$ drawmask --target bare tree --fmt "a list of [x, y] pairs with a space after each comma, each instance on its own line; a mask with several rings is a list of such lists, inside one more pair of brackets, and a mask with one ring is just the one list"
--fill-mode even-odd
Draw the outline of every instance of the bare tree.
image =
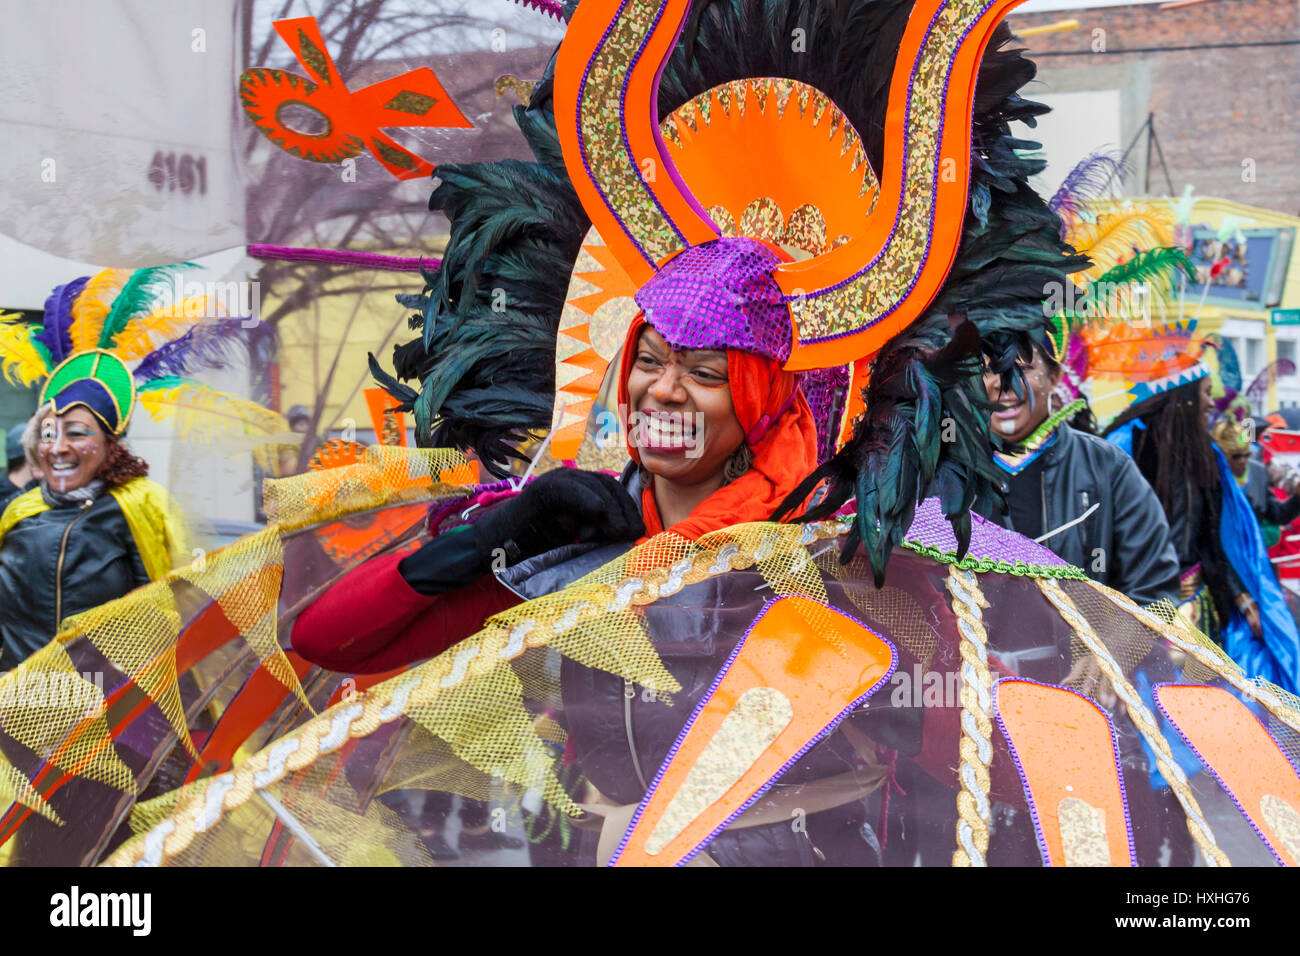
[[[512, 22], [525, 23], [502, 37], [500, 4], [466, 0], [240, 0], [243, 65], [304, 72], [271, 25], [274, 20], [313, 14], [341, 77], [351, 91], [418, 67], [430, 67], [474, 127], [473, 131], [420, 128], [388, 131], [408, 148], [434, 163], [530, 156], [509, 115], [513, 101], [496, 102], [495, 80], [506, 72], [528, 79], [539, 77], [557, 35], [557, 24], [532, 11]], [[446, 241], [447, 222], [426, 208], [432, 181], [400, 182], [367, 153], [359, 155], [346, 178], [338, 166], [304, 161], [275, 147], [240, 111], [235, 120], [246, 177], [245, 202], [249, 241], [289, 246], [370, 251], [411, 256], [438, 257]], [[418, 292], [423, 280], [417, 275], [267, 259], [258, 276], [264, 295], [276, 304], [262, 318], [275, 331], [287, 320], [301, 321], [321, 299], [351, 296], [384, 296], [392, 305], [394, 320], [382, 347], [400, 338], [406, 314], [392, 299], [394, 292]], [[330, 357], [312, 410], [311, 437], [335, 424], [325, 420], [329, 393], [336, 381], [357, 380], [350, 393], [353, 397], [370, 377], [363, 357], [349, 349], [346, 332]], [[313, 450], [311, 441], [304, 443], [298, 466], [304, 468]], [[350, 330], [359, 310], [359, 302], [345, 325]], [[269, 380], [262, 369], [261, 389], [269, 389]]]

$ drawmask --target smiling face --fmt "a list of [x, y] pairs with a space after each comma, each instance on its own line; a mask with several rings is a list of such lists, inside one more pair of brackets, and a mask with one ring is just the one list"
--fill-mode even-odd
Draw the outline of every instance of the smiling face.
[[107, 438], [93, 414], [83, 406], [74, 406], [61, 415], [49, 413], [41, 420], [37, 449], [37, 458], [44, 478], [54, 490], [65, 493], [81, 488], [91, 481], [105, 463], [107, 456]]
[[1003, 393], [999, 374], [986, 370], [984, 382], [989, 399], [1001, 407], [994, 410], [991, 416], [991, 429], [1007, 441], [1016, 442], [1024, 440], [1047, 418], [1051, 393], [1060, 380], [1063, 370], [1058, 366], [1053, 368], [1039, 349], [1033, 348], [1031, 362], [1017, 361], [1028, 390], [1024, 399], [1009, 390]]
[[652, 474], [682, 485], [697, 485], [721, 479], [726, 462], [741, 444], [745, 435], [735, 414], [728, 378], [728, 365], [725, 350], [694, 350], [672, 351], [656, 330], [646, 327], [637, 343], [637, 353], [628, 376], [629, 426], [632, 443], [638, 447], [643, 465]]

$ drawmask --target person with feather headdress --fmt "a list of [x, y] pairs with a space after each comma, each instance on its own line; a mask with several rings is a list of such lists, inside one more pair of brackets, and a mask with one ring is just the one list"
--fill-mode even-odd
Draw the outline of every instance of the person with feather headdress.
[[1180, 612], [1221, 646], [1249, 675], [1264, 678], [1294, 693], [1300, 686], [1300, 634], [1283, 598], [1253, 508], [1234, 477], [1226, 457], [1210, 436], [1207, 420], [1213, 405], [1213, 372], [1200, 356], [1211, 343], [1196, 335], [1195, 320], [1143, 329], [1123, 324], [1094, 332], [1089, 340], [1090, 364], [1095, 371], [1120, 375], [1128, 382], [1132, 403], [1108, 424], [1104, 437], [1130, 455], [1154, 489], [1168, 517], [1180, 565]]
[[[633, 463], [624, 476], [649, 535], [668, 528], [690, 537], [730, 524], [800, 510], [818, 484], [828, 482], [810, 519], [830, 514], [856, 494], [859, 509], [851, 551], [860, 541], [879, 575], [927, 489], [935, 490], [961, 541], [969, 535], [969, 505], [991, 501], [1001, 480], [992, 461], [980, 370], [982, 348], [1001, 372], [1014, 367], [1015, 344], [1040, 324], [1042, 288], [1087, 264], [1060, 239], [1060, 222], [1027, 184], [1042, 162], [1020, 156], [1008, 125], [1046, 111], [1016, 94], [1035, 71], [999, 25], [979, 73], [974, 116], [950, 124], [948, 136], [974, 135], [959, 149], [970, 177], [935, 177], [932, 201], [947, 214], [933, 239], [950, 247], [926, 262], [909, 261], [889, 229], [900, 206], [887, 210], [879, 168], [922, 158], [887, 156], [887, 140], [902, 144], [907, 86], [889, 83], [910, 3], [720, 2], [694, 3], [657, 86], [666, 163], [676, 169], [638, 201], [655, 210], [680, 174], [687, 187], [685, 225], [669, 223], [669, 240], [625, 235], [627, 211], [584, 154], [593, 106], [568, 104], [554, 62], [516, 118], [538, 161], [440, 166], [430, 205], [451, 219], [451, 236], [440, 267], [421, 296], [402, 296], [423, 336], [395, 349], [396, 379], [372, 359], [375, 377], [415, 415], [420, 444], [472, 449], [485, 469], [503, 480], [527, 435], [554, 430], [553, 455], [572, 460], [592, 395], [564, 385], [580, 364], [594, 382], [617, 370], [618, 402], [629, 412], [626, 390], [646, 326], [673, 357], [690, 349], [725, 352], [733, 393], [756, 390], [751, 409], [736, 402], [743, 440], [696, 501], [710, 517], [671, 507], [667, 516], [653, 489], [665, 486], [630, 445]], [[438, 587], [445, 595], [478, 579], [507, 538], [505, 521], [474, 548], [444, 560], [462, 571]], [[862, 263], [843, 250], [884, 246], [877, 270], [902, 276], [888, 302], [868, 301]], [[298, 621], [294, 642], [309, 656], [326, 654], [335, 636], [309, 627], [331, 616], [319, 606]], [[814, 58], [785, 42], [791, 28], [815, 29], [838, 52]], [[542, 551], [569, 541], [569, 522], [530, 537]], [[757, 103], [748, 126], [739, 100], [728, 117], [708, 118], [731, 94]], [[614, 508], [573, 488], [571, 505], [590, 526], [585, 507]], [[911, 91], [923, 112], [943, 101], [940, 90]], [[366, 642], [349, 639], [343, 667], [360, 663]], [[780, 432], [780, 450], [756, 457], [757, 444]], [[445, 633], [409, 654], [434, 653], [447, 645]], [[891, 168], [890, 195], [898, 202], [903, 176]], [[940, 439], [945, 421], [958, 423], [954, 442]], [[822, 293], [804, 296], [802, 284], [821, 281]], [[522, 549], [504, 549], [511, 564], [527, 556]], [[696, 235], [687, 244], [671, 236], [674, 229]], [[744, 383], [735, 356], [748, 357]], [[554, 512], [553, 500], [527, 514]], [[798, 417], [798, 431], [776, 427]], [[741, 24], [765, 24], [756, 36]], [[419, 392], [398, 380], [419, 380]]]
[[1144, 605], [1177, 598], [1179, 569], [1166, 518], [1158, 499], [1130, 458], [1093, 433], [1084, 421], [1082, 429], [1070, 421], [1080, 415], [1092, 416], [1081, 396], [1063, 405], [1057, 395], [1063, 376], [1063, 360], [1055, 336], [1044, 334], [1020, 360], [1021, 391], [1003, 390], [1001, 376], [990, 372], [984, 378], [993, 405], [992, 424], [1006, 440], [1020, 446], [1016, 453], [995, 453], [996, 460], [1007, 475], [1006, 505], [991, 512], [999, 523], [1046, 545], [1075, 566]]
[[[1086, 348], [1071, 328], [1142, 306], [1142, 297], [1131, 292], [1141, 281], [1162, 275], [1174, 250], [1163, 249], [1134, 256], [1119, 243], [1157, 242], [1166, 236], [1168, 216], [1160, 206], [1126, 207], [1121, 215], [1104, 215], [1094, 222], [1084, 217], [1085, 202], [1108, 187], [1125, 166], [1117, 155], [1102, 149], [1076, 163], [1047, 205], [1061, 217], [1062, 238], [1079, 253], [1090, 256], [1090, 267], [1072, 277], [1070, 287], [1053, 289], [1044, 302], [1046, 317], [1037, 333], [1027, 336], [1017, 360], [1018, 375], [1010, 381], [986, 367], [984, 380], [991, 403], [991, 430], [1016, 447], [1014, 452], [995, 451], [995, 460], [1007, 479], [1006, 501], [987, 513], [1004, 526], [1043, 543], [1072, 564], [1143, 605], [1177, 599], [1179, 569], [1166, 518], [1159, 501], [1130, 458], [1096, 435], [1097, 423], [1081, 387], [1088, 373]], [[1128, 261], [1111, 265], [1117, 246]], [[1071, 308], [1064, 308], [1068, 288]]]
[[10, 669], [54, 639], [65, 618], [115, 599], [163, 576], [189, 554], [183, 521], [165, 489], [147, 478], [148, 464], [131, 452], [124, 439], [138, 401], [156, 421], [176, 414], [184, 424], [215, 411], [227, 422], [240, 421], [252, 426], [276, 415], [183, 376], [191, 368], [223, 364], [242, 332], [239, 318], [195, 324], [208, 311], [203, 301], [166, 302], [174, 266], [132, 270], [111, 269], [58, 286], [47, 299], [42, 325], [24, 323], [20, 316], [0, 316], [0, 360], [9, 379], [26, 386], [42, 382], [38, 408], [25, 427], [22, 442], [26, 458], [40, 478], [39, 486], [11, 499], [0, 517], [0, 616], [0, 667]]
[[[371, 363], [376, 376], [415, 415], [421, 444], [473, 449], [484, 467], [503, 478], [527, 433], [552, 429], [553, 455], [571, 459], [595, 388], [580, 396], [564, 359], [580, 363], [594, 382], [612, 373], [631, 462], [619, 478], [571, 469], [552, 470], [519, 491], [504, 481], [469, 503], [465, 525], [446, 532], [437, 515], [428, 544], [363, 563], [308, 606], [293, 623], [293, 649], [318, 665], [347, 672], [381, 672], [435, 655], [477, 629], [491, 613], [557, 589], [625, 553], [635, 537], [643, 555], [799, 509], [823, 481], [818, 514], [830, 514], [856, 494], [858, 510], [845, 559], [862, 547], [879, 577], [927, 489], [933, 486], [962, 546], [971, 533], [970, 504], [997, 494], [981, 369], [983, 350], [1001, 373], [1013, 370], [1015, 343], [1041, 322], [1041, 289], [1086, 264], [1061, 241], [1058, 221], [1025, 182], [1038, 165], [1018, 155], [1007, 122], [1043, 112], [1015, 93], [1034, 73], [995, 16], [967, 9], [970, 31], [924, 36], [929, 4], [772, 2], [665, 3], [663, 37], [685, 22], [686, 42], [662, 47], [663, 163], [674, 173], [642, 178], [622, 148], [644, 149], [657, 66], [617, 95], [602, 95], [583, 78], [630, 67], [599, 40], [609, 22], [639, 15], [596, 2], [578, 8], [555, 63], [516, 117], [538, 160], [442, 167], [431, 205], [449, 214], [452, 234], [440, 269], [423, 295], [402, 300], [421, 309], [422, 338], [396, 349], [397, 378], [421, 381], [419, 393]], [[666, 723], [628, 738], [631, 755], [601, 754], [594, 728], [571, 726], [585, 768], [606, 794], [634, 803], [672, 738]], [[711, 852], [726, 862], [796, 861], [817, 847], [785, 828], [762, 827], [763, 833], [720, 838]], [[979, 71], [980, 89], [941, 69], [908, 83], [915, 62], [948, 62], [938, 48], [970, 36], [971, 52], [993, 43]], [[793, 55], [784, 37], [802, 23], [835, 43], [845, 57]], [[674, 675], [702, 691], [721, 662], [710, 639]], [[809, 761], [829, 777], [875, 755], [842, 741]], [[581, 710], [598, 722], [623, 707], [623, 688], [598, 680]], [[645, 616], [654, 641], [675, 647], [697, 625], [650, 610]], [[863, 808], [847, 795], [813, 830], [858, 832]], [[871, 858], [858, 840], [826, 850], [848, 863]], [[618, 128], [610, 109], [627, 118], [634, 147], [602, 131]], [[936, 109], [947, 110], [942, 138], [922, 133]], [[938, 150], [960, 157], [956, 179], [941, 174]], [[727, 602], [700, 609], [701, 627]], [[960, 427], [948, 442], [939, 431], [951, 419]], [[565, 673], [566, 689], [590, 678]]]

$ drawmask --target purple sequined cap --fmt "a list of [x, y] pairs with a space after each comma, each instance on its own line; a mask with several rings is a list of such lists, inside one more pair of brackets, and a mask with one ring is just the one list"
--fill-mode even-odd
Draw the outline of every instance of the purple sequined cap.
[[789, 313], [772, 273], [783, 260], [764, 244], [747, 238], [721, 238], [685, 250], [671, 260], [635, 294], [636, 303], [645, 314], [647, 322], [675, 349], [738, 349], [763, 355], [784, 363], [791, 353], [792, 333]]

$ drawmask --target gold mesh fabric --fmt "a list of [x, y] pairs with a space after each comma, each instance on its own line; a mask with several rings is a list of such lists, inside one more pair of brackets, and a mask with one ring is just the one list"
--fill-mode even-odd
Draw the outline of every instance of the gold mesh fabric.
[[[279, 523], [119, 601], [75, 618], [61, 637], [0, 682], [0, 732], [65, 772], [131, 793], [138, 789], [102, 710], [86, 712], [84, 678], [72, 678], [87, 646], [141, 687], [184, 742], [190, 730], [221, 716], [252, 669], [260, 664], [284, 686], [284, 697], [247, 739], [233, 767], [133, 806], [129, 824], [138, 835], [112, 853], [113, 863], [232, 864], [429, 863], [426, 851], [392, 807], [407, 792], [424, 790], [511, 802], [537, 832], [561, 832], [567, 840], [588, 824], [578, 805], [599, 797], [567, 762], [569, 711], [561, 678], [565, 661], [616, 677], [670, 706], [683, 690], [657, 651], [647, 624], [649, 609], [700, 583], [738, 574], [736, 627], [771, 598], [795, 595], [861, 613], [866, 623], [927, 668], [960, 668], [955, 629], [945, 596], [933, 588], [954, 558], [900, 551], [883, 588], [877, 589], [862, 559], [839, 565], [845, 519], [804, 526], [757, 523], [723, 529], [693, 542], [664, 533], [552, 594], [519, 605], [488, 619], [477, 633], [430, 660], [318, 713], [340, 678], [315, 670], [299, 684], [280, 648], [278, 615], [285, 613], [289, 540], [355, 522], [359, 515], [403, 513], [402, 527], [417, 523], [425, 503], [463, 495], [472, 489], [438, 480], [464, 461], [454, 453], [413, 453], [374, 448], [359, 465], [269, 483], [268, 497]], [[1262, 682], [1248, 680], [1202, 635], [1192, 632], [1169, 607], [1142, 611], [1093, 582], [1066, 580], [1059, 585], [1125, 676], [1157, 659], [1174, 663], [1185, 681], [1208, 681], [1257, 695], [1275, 738], [1294, 760], [1300, 746], [1297, 700]], [[967, 564], [989, 604], [988, 654], [996, 655], [1016, 620], [1058, 622], [1059, 682], [1084, 653], [1060, 614], [1026, 581]], [[210, 599], [237, 635], [180, 676], [176, 672], [178, 637]], [[3, 695], [17, 677], [39, 673], [76, 691], [53, 705]], [[54, 813], [12, 763], [0, 763], [0, 787], [50, 820]], [[930, 741], [955, 786], [960, 728], [926, 730], [952, 737]], [[362, 557], [373, 552], [360, 537], [391, 532], [368, 524], [341, 554]], [[824, 634], [817, 617], [830, 611], [811, 605], [808, 632]], [[310, 581], [291, 598], [298, 607], [314, 593]], [[311, 836], [311, 846], [292, 834], [286, 816]], [[990, 856], [999, 845], [996, 827], [990, 837]], [[1123, 732], [1123, 710], [1111, 714]], [[994, 779], [989, 796], [1003, 798]]]
[[[597, 569], [556, 594], [522, 604], [490, 619], [479, 633], [432, 660], [318, 716], [231, 771], [223, 785], [205, 780], [137, 809], [134, 825], [150, 829], [119, 849], [110, 863], [253, 863], [244, 821], [254, 819], [267, 835], [276, 822], [259, 807], [255, 778], [298, 814], [332, 860], [350, 862], [347, 839], [369, 839], [384, 860], [425, 862], [403, 851], [411, 831], [374, 806], [375, 795], [426, 788], [478, 799], [533, 791], [560, 817], [538, 817], [548, 827], [578, 814], [579, 793], [558, 774], [566, 735], [549, 710], [560, 702], [557, 659], [567, 658], [668, 695], [681, 691], [656, 654], [638, 610], [710, 577], [750, 569], [770, 594], [804, 594], [826, 601], [827, 581], [835, 581], [872, 623], [922, 661], [931, 660], [942, 635], [932, 626], [916, 622], [922, 611], [915, 597], [895, 584], [876, 591], [860, 561], [841, 568], [822, 547], [839, 544], [839, 525], [831, 522], [807, 527], [755, 524], [725, 529], [693, 543], [665, 534]], [[1127, 674], [1154, 652], [1175, 650], [1154, 622], [1169, 618], [1138, 617], [1102, 587], [1083, 580], [1060, 584]], [[378, 732], [383, 738], [383, 759], [350, 776], [342, 767], [349, 741], [366, 746]], [[1219, 680], [1233, 667], [1196, 635], [1186, 635], [1207, 653], [1191, 662]], [[221, 817], [197, 833], [191, 821], [220, 796]], [[320, 862], [299, 846], [285, 853], [285, 861]], [[270, 772], [277, 747], [289, 753], [278, 774]], [[1300, 728], [1291, 699], [1278, 712]], [[987, 592], [1000, 575], [976, 573]], [[355, 781], [371, 779], [366, 801]], [[1012, 589], [1017, 600], [1032, 600], [1027, 591]], [[990, 634], [990, 652], [997, 650], [997, 635]]]
[[846, 594], [872, 625], [890, 634], [893, 641], [910, 654], [925, 668], [930, 667], [939, 637], [914, 597], [902, 588], [888, 584], [877, 589], [871, 579], [871, 572], [865, 557], [855, 556], [846, 567], [838, 562], [838, 552], [833, 550], [818, 558], [820, 568], [840, 580]]
[[[130, 707], [106, 715], [102, 689], [82, 675], [88, 666], [115, 683], [130, 682], [160, 711], [191, 760], [198, 755], [189, 731], [196, 721], [210, 727], [259, 663], [292, 694], [295, 703], [283, 706], [250, 738], [254, 748], [310, 716], [312, 707], [280, 644], [279, 621], [286, 537], [319, 528], [331, 519], [464, 494], [467, 489], [441, 480], [466, 462], [460, 452], [370, 448], [361, 462], [350, 467], [267, 481], [267, 510], [281, 519], [260, 532], [206, 555], [200, 552], [193, 562], [122, 598], [67, 619], [59, 636], [0, 680], [0, 735], [28, 750], [39, 763], [19, 769], [7, 752], [0, 759], [0, 793], [53, 821], [60, 817], [41, 795], [58, 776], [32, 787], [40, 764], [129, 793], [138, 791], [135, 772], [124, 763], [112, 738], [124, 728], [109, 725], [127, 716]], [[235, 634], [235, 647], [223, 642], [189, 667], [185, 694], [177, 667], [178, 640], [185, 629], [210, 608], [213, 603]], [[142, 827], [171, 808], [171, 796], [134, 808], [133, 824]], [[325, 696], [339, 678], [323, 688]]]

